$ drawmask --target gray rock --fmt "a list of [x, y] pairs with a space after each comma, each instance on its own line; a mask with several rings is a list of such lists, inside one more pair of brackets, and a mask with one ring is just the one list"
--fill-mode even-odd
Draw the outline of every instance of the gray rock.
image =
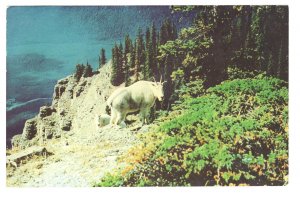
[[35, 137], [35, 136], [37, 132], [37, 122], [36, 118], [32, 118], [34, 119], [30, 119], [25, 122], [25, 124], [22, 135], [22, 138], [26, 140], [30, 140]]
[[84, 86], [80, 86], [75, 93], [75, 96], [77, 97], [81, 96], [80, 95], [84, 90], [85, 89]]
[[61, 125], [61, 129], [64, 131], [70, 131], [71, 130], [72, 122], [71, 120], [63, 120]]
[[64, 84], [65, 85], [56, 84], [54, 89], [54, 93], [53, 98], [55, 99], [59, 99], [65, 91], [66, 89], [66, 85]]
[[46, 139], [52, 139], [54, 131], [52, 130], [54, 129], [49, 128], [45, 128], [44, 130], [44, 134]]
[[59, 113], [59, 115], [64, 116], [67, 114], [66, 110], [62, 109]]
[[67, 84], [69, 82], [69, 78], [64, 78], [66, 79], [62, 79], [57, 82], [57, 84], [62, 85]]
[[69, 89], [71, 90], [68, 90], [68, 97], [71, 99], [73, 99], [73, 89]]
[[22, 141], [22, 134], [20, 134], [13, 136], [13, 138], [11, 140], [11, 144], [13, 148], [19, 147], [23, 146], [21, 145]]
[[84, 87], [87, 83], [87, 81], [86, 80], [82, 81], [79, 85], [79, 86]]
[[54, 112], [57, 111], [53, 108], [48, 106], [42, 106], [40, 109], [39, 117], [42, 118], [49, 116]]
[[65, 86], [60, 86], [59, 89], [59, 97], [61, 97], [61, 95], [65, 92], [66, 88]]
[[13, 164], [13, 166], [20, 166], [20, 164], [25, 163], [27, 159], [28, 160], [34, 156], [43, 156], [52, 155], [52, 153], [48, 152], [45, 147], [43, 147], [33, 146], [25, 150], [19, 152], [15, 154], [10, 155], [6, 157], [6, 165]]
[[54, 93], [53, 98], [55, 99], [59, 99], [59, 87], [57, 84], [54, 88]]

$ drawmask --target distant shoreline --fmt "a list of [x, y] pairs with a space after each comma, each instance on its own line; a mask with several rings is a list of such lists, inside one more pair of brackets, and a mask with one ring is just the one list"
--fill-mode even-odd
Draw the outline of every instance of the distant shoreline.
[[31, 118], [32, 118], [38, 114], [39, 112], [40, 107], [43, 106], [47, 105], [47, 103], [52, 103], [52, 98], [38, 98], [23, 102], [19, 102], [13, 99], [10, 99], [6, 101], [9, 102], [13, 101], [9, 107], [6, 107], [6, 144], [7, 148], [11, 147], [10, 141], [13, 136], [19, 134], [21, 134], [24, 127], [25, 121]]
[[52, 98], [35, 98], [37, 99], [33, 99], [25, 102], [16, 102], [15, 104], [11, 104], [13, 105], [9, 107], [6, 107], [6, 111], [8, 112], [13, 110], [19, 107], [25, 106], [25, 105], [29, 104], [42, 100], [52, 100]]

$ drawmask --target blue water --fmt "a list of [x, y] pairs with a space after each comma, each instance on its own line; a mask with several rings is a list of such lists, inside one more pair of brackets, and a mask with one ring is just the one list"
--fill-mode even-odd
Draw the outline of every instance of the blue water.
[[143, 7], [139, 6], [105, 7], [55, 7], [51, 6], [41, 7], [20, 7], [9, 7], [7, 10], [7, 141], [16, 133], [21, 133], [25, 120], [34, 116], [39, 111], [39, 107], [49, 102], [49, 99], [38, 99], [41, 98], [51, 98], [53, 93], [53, 89], [58, 79], [62, 78], [73, 73], [76, 64], [89, 62], [95, 70], [98, 66], [98, 56], [102, 47], [106, 50], [107, 59], [111, 59], [111, 49], [115, 42], [122, 42], [127, 33], [133, 38], [136, 34], [139, 27], [144, 30], [154, 22], [157, 28], [167, 16], [176, 23], [179, 27], [187, 24], [179, 21], [179, 16], [171, 14], [171, 10], [166, 6]]

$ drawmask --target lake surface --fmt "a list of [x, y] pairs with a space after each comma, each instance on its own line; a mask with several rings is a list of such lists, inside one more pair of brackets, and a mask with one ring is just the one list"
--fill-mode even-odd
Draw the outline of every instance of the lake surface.
[[90, 7], [86, 6], [82, 7], [70, 7], [40, 6], [19, 7], [8, 7], [7, 12], [7, 104], [7, 124], [6, 128], [7, 136], [7, 146], [10, 146], [10, 138], [14, 135], [22, 132], [25, 120], [34, 117], [38, 112], [40, 107], [51, 102], [54, 86], [58, 80], [67, 76], [74, 72], [76, 64], [89, 62], [95, 70], [98, 66], [98, 59], [101, 47], [106, 50], [107, 59], [111, 59], [111, 49], [115, 42], [123, 41], [127, 32], [133, 39], [136, 34], [140, 26], [143, 30], [154, 22], [158, 28], [163, 20], [168, 17], [178, 25], [178, 27], [187, 25], [183, 23], [178, 23], [179, 16], [172, 14], [168, 6], [136, 6]]

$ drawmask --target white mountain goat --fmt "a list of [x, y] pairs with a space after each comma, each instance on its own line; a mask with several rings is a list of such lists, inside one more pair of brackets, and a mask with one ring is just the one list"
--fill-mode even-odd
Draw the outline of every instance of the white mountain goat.
[[[101, 115], [96, 115], [95, 118], [96, 123], [97, 127], [103, 127], [109, 124], [110, 124], [111, 116], [107, 114], [99, 114]], [[122, 128], [125, 128], [126, 126], [126, 125], [124, 121], [123, 120], [120, 124], [121, 129]]]
[[107, 105], [111, 108], [111, 117], [110, 124], [119, 124], [124, 121], [128, 113], [133, 112], [140, 111], [140, 116], [142, 124], [149, 123], [149, 117], [150, 109], [154, 104], [156, 99], [162, 101], [164, 96], [163, 85], [165, 82], [162, 83], [160, 79], [160, 82], [143, 81], [139, 81], [135, 83], [128, 87], [119, 88], [109, 97], [107, 101]]

